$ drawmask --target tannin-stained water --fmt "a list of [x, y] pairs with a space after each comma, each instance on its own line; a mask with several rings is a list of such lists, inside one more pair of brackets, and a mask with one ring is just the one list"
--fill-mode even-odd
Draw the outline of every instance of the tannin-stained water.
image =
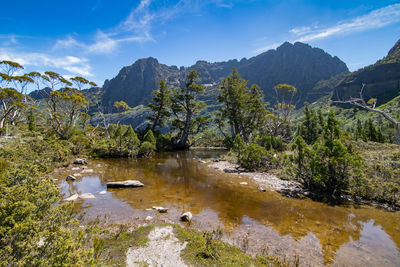
[[[76, 165], [58, 170], [52, 175], [60, 180], [60, 187], [65, 197], [77, 193], [92, 193], [96, 198], [76, 201], [77, 208], [85, 210], [87, 219], [107, 215], [111, 222], [131, 222], [151, 216], [179, 223], [179, 215], [187, 210], [194, 214], [192, 226], [204, 230], [222, 228], [228, 235], [224, 238], [242, 247], [248, 247], [249, 252], [256, 253], [265, 252], [287, 258], [299, 257], [301, 264], [317, 266], [327, 264], [346, 266], [400, 266], [400, 212], [389, 212], [371, 207], [333, 206], [307, 199], [291, 199], [274, 192], [260, 192], [252, 180], [241, 175], [223, 173], [199, 162], [198, 159], [208, 159], [216, 157], [224, 152], [200, 150], [196, 151], [161, 153], [150, 159], [120, 159], [90, 160], [86, 170]], [[139, 180], [146, 185], [142, 188], [106, 189], [106, 181]], [[161, 214], [149, 209], [153, 206], [161, 206], [169, 208], [168, 213]], [[81, 174], [76, 181], [66, 182], [65, 177], [71, 174]], [[246, 181], [247, 185], [239, 184]], [[105, 190], [106, 194], [99, 194]]]

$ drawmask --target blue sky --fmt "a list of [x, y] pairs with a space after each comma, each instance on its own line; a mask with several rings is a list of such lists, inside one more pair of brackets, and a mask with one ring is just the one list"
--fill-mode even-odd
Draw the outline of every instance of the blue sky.
[[320, 48], [341, 58], [352, 71], [372, 63], [386, 55], [388, 51], [400, 37], [400, 1], [336, 0], [296, 0], [288, 1], [266, 0], [174, 0], [116, 0], [112, 1], [100, 0], [44, 0], [40, 1], [22, 0], [2, 0], [0, 16], [0, 60], [5, 59], [17, 61], [25, 66], [26, 71], [40, 71], [53, 70], [67, 77], [80, 75], [96, 82], [101, 86], [105, 80], [114, 77], [122, 66], [130, 65], [139, 58], [151, 56], [168, 65], [189, 66], [202, 59], [213, 62], [254, 56], [264, 51], [275, 48], [285, 41], [301, 41]]

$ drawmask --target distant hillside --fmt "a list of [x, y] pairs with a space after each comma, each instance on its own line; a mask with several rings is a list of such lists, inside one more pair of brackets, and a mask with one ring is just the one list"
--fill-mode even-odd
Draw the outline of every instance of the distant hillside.
[[184, 67], [168, 66], [160, 63], [154, 58], [139, 59], [133, 65], [122, 68], [117, 76], [110, 80], [106, 80], [103, 87], [104, 93], [102, 99], [102, 104], [111, 111], [112, 105], [115, 101], [123, 100], [133, 107], [141, 104], [145, 105], [150, 101], [153, 90], [158, 89], [160, 80], [165, 80], [170, 88], [182, 86], [187, 73], [191, 69], [199, 70], [201, 74], [199, 82], [206, 86], [206, 93], [205, 100], [210, 104], [216, 104], [216, 97], [218, 93], [215, 88], [222, 78], [228, 76], [231, 72], [233, 67], [237, 68], [244, 79], [249, 80], [250, 84], [255, 83], [259, 85], [264, 92], [266, 101], [273, 102], [274, 96], [273, 88], [276, 84], [283, 83], [292, 84], [298, 88], [297, 101], [300, 105], [305, 101], [313, 102], [330, 91], [348, 70], [346, 65], [338, 57], [333, 57], [319, 48], [313, 48], [309, 45], [298, 42], [294, 44], [286, 42], [275, 50], [271, 50], [249, 59], [235, 60], [211, 63], [204, 61], [198, 61], [194, 66]]
[[345, 100], [351, 97], [358, 97], [363, 83], [366, 84], [364, 91], [364, 98], [367, 100], [371, 98], [377, 98], [378, 102], [378, 105], [384, 104], [400, 94], [400, 39], [391, 50], [386, 57], [378, 61], [374, 64], [361, 69], [346, 76], [334, 89], [333, 100]]

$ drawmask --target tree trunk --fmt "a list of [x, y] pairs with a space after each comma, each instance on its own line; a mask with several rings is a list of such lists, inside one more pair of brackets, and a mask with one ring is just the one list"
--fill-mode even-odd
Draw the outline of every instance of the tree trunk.
[[397, 123], [396, 127], [395, 125], [396, 135], [396, 142], [399, 146], [400, 144], [400, 123]]
[[186, 117], [185, 124], [182, 135], [177, 145], [177, 149], [182, 149], [180, 150], [187, 149], [188, 147], [187, 142], [189, 134], [190, 128], [190, 123], [192, 115], [192, 113], [190, 112], [188, 112]]

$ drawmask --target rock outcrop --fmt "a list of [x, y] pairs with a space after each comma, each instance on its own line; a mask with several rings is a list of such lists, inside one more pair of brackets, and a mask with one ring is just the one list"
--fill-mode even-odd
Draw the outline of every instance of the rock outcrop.
[[389, 52], [387, 56], [374, 64], [361, 69], [348, 75], [335, 87], [332, 99], [333, 101], [340, 100], [347, 100], [351, 97], [359, 97], [360, 91], [362, 87], [362, 84], [365, 84], [363, 96], [366, 101], [371, 98], [376, 98], [378, 106], [389, 101], [400, 94], [400, 39]]

